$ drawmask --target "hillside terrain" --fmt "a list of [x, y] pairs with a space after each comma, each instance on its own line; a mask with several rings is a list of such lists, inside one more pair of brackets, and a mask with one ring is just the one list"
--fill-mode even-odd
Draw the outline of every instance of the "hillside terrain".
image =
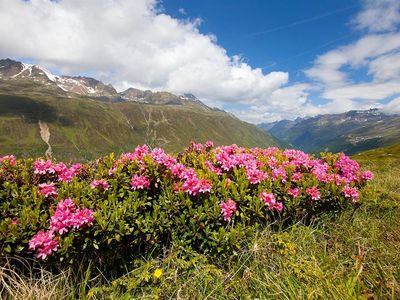
[[145, 143], [153, 147], [160, 146], [171, 152], [179, 151], [192, 140], [203, 142], [209, 139], [218, 144], [236, 144], [244, 146], [256, 146], [263, 147], [280, 145], [278, 141], [269, 134], [251, 124], [241, 121], [229, 113], [208, 107], [191, 94], [179, 96], [166, 92], [143, 91], [131, 88], [119, 94], [111, 85], [106, 85], [95, 79], [84, 77], [56, 76], [41, 67], [23, 64], [9, 59], [0, 60], [0, 155], [13, 153], [19, 156], [43, 156], [50, 146], [55, 159], [88, 160], [110, 152], [119, 152], [132, 150], [136, 145]]
[[376, 109], [361, 111], [351, 111], [340, 114], [333, 114], [321, 115], [310, 118], [299, 118], [295, 120], [284, 120], [272, 123], [263, 123], [258, 126], [279, 139], [290, 144], [292, 146], [307, 152], [317, 153], [322, 151], [326, 151], [338, 152], [342, 151], [348, 154], [353, 154], [362, 151], [391, 145], [400, 141], [400, 115], [388, 115]]

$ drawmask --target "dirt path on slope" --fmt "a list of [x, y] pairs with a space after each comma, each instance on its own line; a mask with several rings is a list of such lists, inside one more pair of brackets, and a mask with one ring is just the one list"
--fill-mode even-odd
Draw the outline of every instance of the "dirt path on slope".
[[48, 149], [46, 150], [45, 154], [48, 159], [51, 159], [52, 157], [52, 148], [49, 142], [50, 138], [50, 130], [47, 124], [48, 123], [43, 122], [39, 120], [38, 123], [40, 131], [40, 135], [43, 141], [48, 145]]

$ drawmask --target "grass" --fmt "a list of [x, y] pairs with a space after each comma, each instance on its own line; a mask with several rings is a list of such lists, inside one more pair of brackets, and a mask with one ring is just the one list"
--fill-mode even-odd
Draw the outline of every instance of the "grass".
[[[172, 248], [161, 259], [142, 259], [127, 265], [128, 272], [123, 276], [115, 279], [101, 278], [101, 272], [93, 268], [76, 279], [69, 270], [59, 275], [48, 275], [32, 281], [32, 277], [22, 278], [15, 272], [15, 286], [8, 285], [8, 290], [10, 295], [30, 285], [34, 291], [39, 283], [39, 294], [42, 286], [53, 295], [55, 289], [62, 294], [44, 299], [80, 298], [85, 299], [232, 299], [400, 299], [400, 293], [400, 191], [400, 144], [386, 148], [369, 151], [354, 156], [364, 168], [370, 168], [375, 174], [375, 179], [363, 190], [362, 203], [357, 209], [346, 211], [338, 216], [326, 216], [308, 227], [300, 223], [280, 231], [273, 231], [267, 228], [256, 237], [248, 240], [246, 250], [226, 260], [198, 255], [192, 255], [190, 260], [178, 257]], [[24, 294], [23, 299], [39, 299], [31, 294]], [[1, 276], [3, 284], [5, 278], [4, 267]]]

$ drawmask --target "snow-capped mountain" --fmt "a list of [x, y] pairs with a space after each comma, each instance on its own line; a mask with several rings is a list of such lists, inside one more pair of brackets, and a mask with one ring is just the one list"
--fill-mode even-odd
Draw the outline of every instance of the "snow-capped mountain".
[[198, 98], [191, 94], [177, 95], [163, 91], [155, 92], [148, 90], [145, 91], [133, 88], [129, 88], [122, 92], [118, 93], [114, 87], [110, 84], [106, 84], [93, 78], [80, 76], [61, 76], [55, 75], [46, 69], [40, 66], [28, 64], [9, 59], [2, 59], [0, 62], [0, 80], [12, 82], [20, 80], [28, 80], [56, 89], [58, 95], [72, 97], [78, 95], [99, 98], [107, 98], [113, 101], [123, 101], [162, 105], [181, 105], [189, 103], [194, 103], [199, 105], [206, 109], [211, 109], [201, 102]]
[[31, 80], [42, 84], [56, 86], [65, 92], [77, 94], [86, 96], [103, 97], [117, 96], [117, 91], [110, 85], [106, 85], [99, 81], [89, 77], [73, 76], [56, 76], [46, 69], [40, 66], [28, 64], [8, 59], [2, 59], [0, 62], [0, 80]]

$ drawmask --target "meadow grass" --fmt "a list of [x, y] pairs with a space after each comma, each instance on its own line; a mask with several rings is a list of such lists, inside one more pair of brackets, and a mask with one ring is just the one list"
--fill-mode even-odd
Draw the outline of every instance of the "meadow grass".
[[[6, 265], [0, 272], [0, 282], [3, 295], [8, 295], [9, 299], [157, 299], [400, 299], [400, 181], [400, 144], [387, 148], [369, 151], [353, 157], [364, 167], [375, 172], [375, 177], [362, 192], [362, 201], [356, 209], [350, 209], [336, 216], [325, 215], [309, 226], [299, 223], [278, 231], [267, 228], [246, 242], [246, 250], [227, 259], [223, 259], [190, 253], [189, 258], [178, 257], [173, 249], [168, 250], [161, 259], [142, 259], [127, 266], [128, 271], [124, 276], [114, 279], [105, 279], [95, 265], [81, 272], [66, 270], [63, 274], [54, 275], [45, 271], [37, 272], [35, 276], [23, 276]], [[72, 275], [80, 272], [80, 276]]]

